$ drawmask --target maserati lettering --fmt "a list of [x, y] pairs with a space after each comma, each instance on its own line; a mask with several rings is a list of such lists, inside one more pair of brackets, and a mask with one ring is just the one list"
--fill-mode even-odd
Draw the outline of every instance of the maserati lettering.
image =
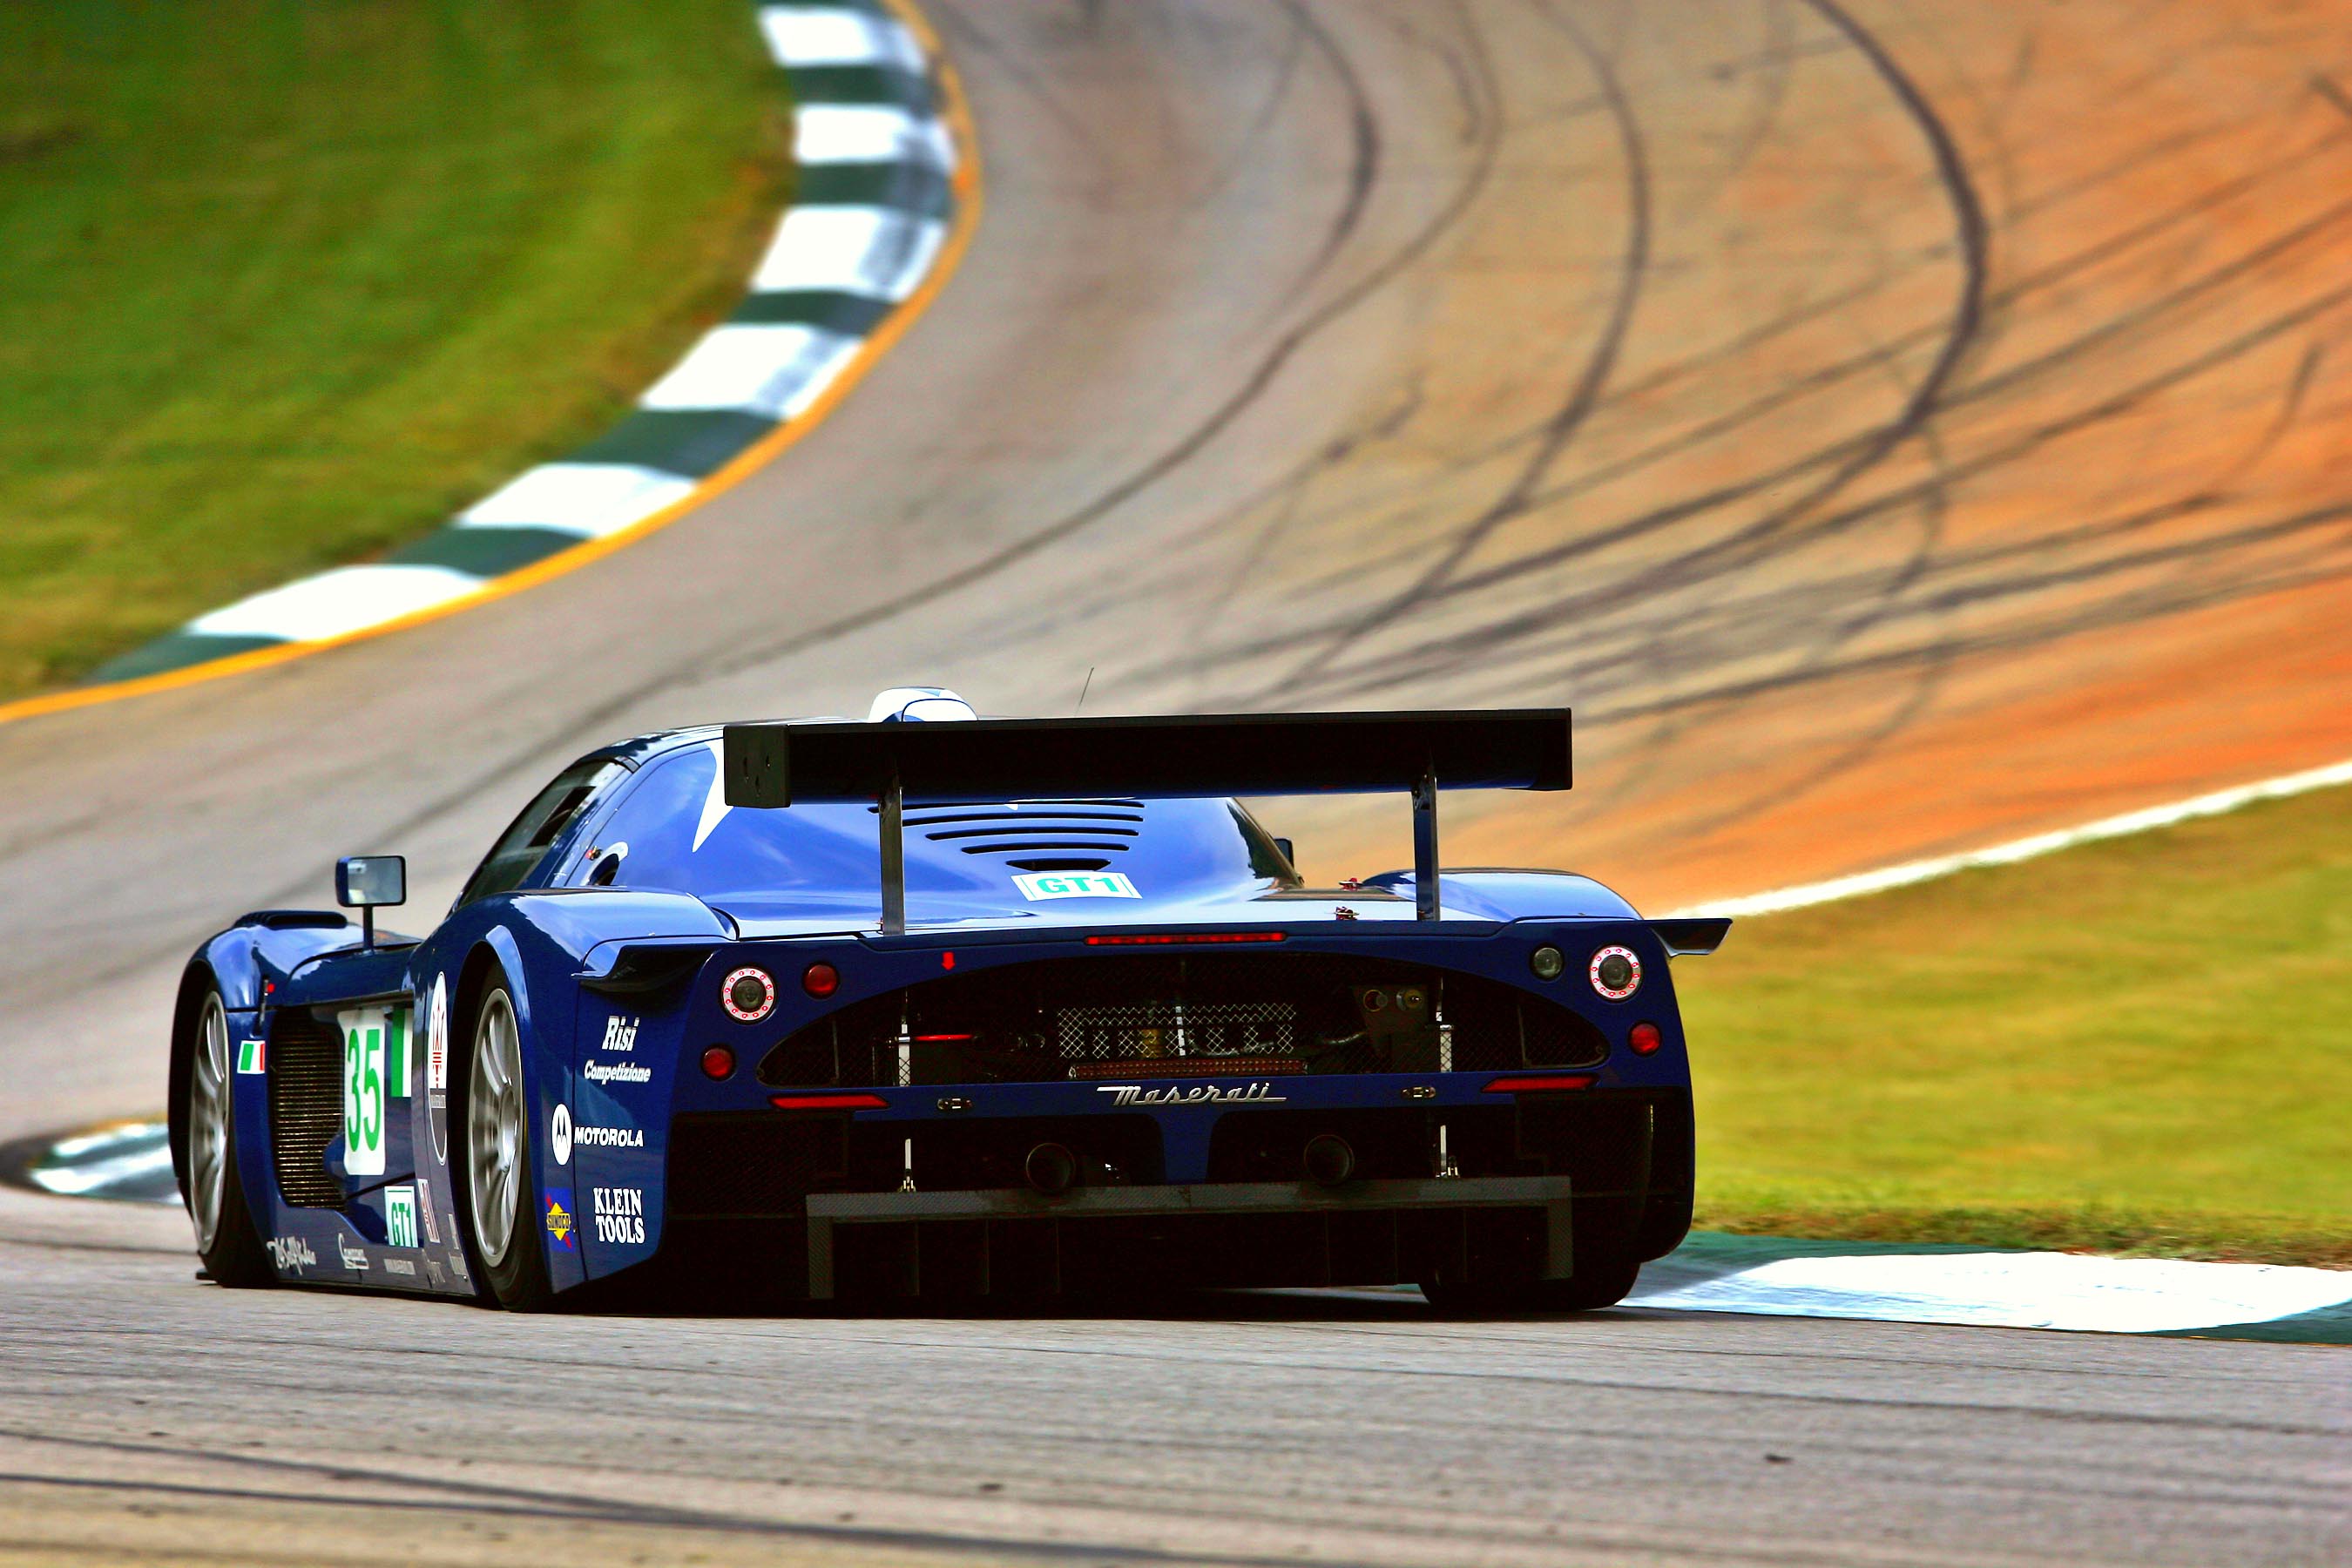
[[1257, 1081], [1244, 1085], [1223, 1087], [1213, 1084], [1176, 1085], [1150, 1088], [1137, 1084], [1097, 1086], [1097, 1092], [1111, 1095], [1114, 1106], [1194, 1104], [1244, 1102], [1266, 1103], [1286, 1101], [1286, 1096], [1273, 1093], [1270, 1081]]

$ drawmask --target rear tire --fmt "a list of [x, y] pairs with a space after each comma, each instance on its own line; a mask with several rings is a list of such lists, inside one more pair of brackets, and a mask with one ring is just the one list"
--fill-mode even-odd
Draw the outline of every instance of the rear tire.
[[528, 1088], [524, 1076], [519, 1017], [503, 971], [494, 963], [483, 977], [481, 1001], [476, 1011], [458, 1101], [451, 1115], [461, 1131], [450, 1163], [460, 1222], [478, 1278], [499, 1305], [513, 1311], [542, 1309], [551, 1299], [533, 1177]]
[[1432, 1307], [1443, 1314], [1470, 1316], [1592, 1311], [1614, 1306], [1630, 1292], [1638, 1278], [1640, 1263], [1629, 1257], [1604, 1252], [1577, 1258], [1574, 1275], [1565, 1279], [1516, 1279], [1456, 1282], [1423, 1281], [1420, 1287]]
[[185, 1201], [206, 1275], [226, 1288], [258, 1288], [275, 1284], [278, 1279], [268, 1250], [254, 1224], [237, 1166], [233, 1095], [234, 1071], [225, 1005], [217, 990], [208, 986], [199, 1005], [187, 1076]]

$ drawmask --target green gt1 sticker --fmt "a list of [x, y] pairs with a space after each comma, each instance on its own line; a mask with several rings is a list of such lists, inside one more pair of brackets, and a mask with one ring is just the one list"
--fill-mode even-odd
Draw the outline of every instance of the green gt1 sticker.
[[385, 1188], [387, 1232], [388, 1245], [399, 1247], [415, 1247], [418, 1246], [415, 1191], [414, 1184], [400, 1184]]
[[1125, 875], [1112, 872], [1019, 873], [1013, 878], [1024, 898], [1032, 901], [1069, 897], [1099, 897], [1140, 898], [1139, 892]]
[[384, 1173], [385, 1101], [388, 1098], [405, 1100], [410, 1096], [408, 1032], [409, 1016], [406, 1007], [378, 1005], [342, 1010], [337, 1016], [344, 1037], [343, 1103], [344, 1169], [352, 1175], [377, 1175]]

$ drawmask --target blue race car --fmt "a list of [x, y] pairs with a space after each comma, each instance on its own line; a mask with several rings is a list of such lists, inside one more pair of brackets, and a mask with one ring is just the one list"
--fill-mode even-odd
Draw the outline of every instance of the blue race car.
[[[1694, 1171], [1690, 1077], [1667, 959], [1713, 951], [1728, 921], [1648, 921], [1591, 879], [1554, 871], [1437, 869], [1438, 788], [1567, 788], [1567, 710], [983, 721], [949, 691], [902, 688], [878, 699], [875, 718], [677, 730], [600, 749], [563, 770], [500, 835], [438, 927], [420, 940], [377, 931], [374, 910], [404, 900], [404, 863], [373, 855], [339, 863], [340, 911], [257, 910], [199, 947], [181, 983], [170, 1057], [171, 1148], [206, 1271], [223, 1286], [320, 1283], [541, 1306], [592, 1282], [610, 1300], [651, 1279], [734, 1303], [1028, 1296], [1104, 1289], [1418, 1284], [1442, 1310], [1588, 1309], [1613, 1303], [1687, 1231]], [[1328, 889], [1304, 886], [1288, 850], [1231, 796], [1392, 790], [1412, 796], [1416, 867]]]

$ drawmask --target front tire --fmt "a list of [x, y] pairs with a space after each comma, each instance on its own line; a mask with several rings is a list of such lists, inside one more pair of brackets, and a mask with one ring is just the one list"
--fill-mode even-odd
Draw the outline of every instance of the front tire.
[[528, 1093], [523, 1070], [519, 1016], [503, 971], [494, 965], [484, 978], [482, 1000], [476, 1013], [463, 1100], [455, 1118], [464, 1131], [451, 1167], [469, 1246], [479, 1277], [498, 1304], [511, 1310], [537, 1310], [551, 1299], [534, 1191]]
[[236, 1163], [231, 1049], [226, 1006], [217, 990], [208, 986], [199, 1005], [187, 1076], [185, 1201], [206, 1275], [226, 1288], [256, 1288], [276, 1284], [276, 1274], [266, 1246], [254, 1225]]

